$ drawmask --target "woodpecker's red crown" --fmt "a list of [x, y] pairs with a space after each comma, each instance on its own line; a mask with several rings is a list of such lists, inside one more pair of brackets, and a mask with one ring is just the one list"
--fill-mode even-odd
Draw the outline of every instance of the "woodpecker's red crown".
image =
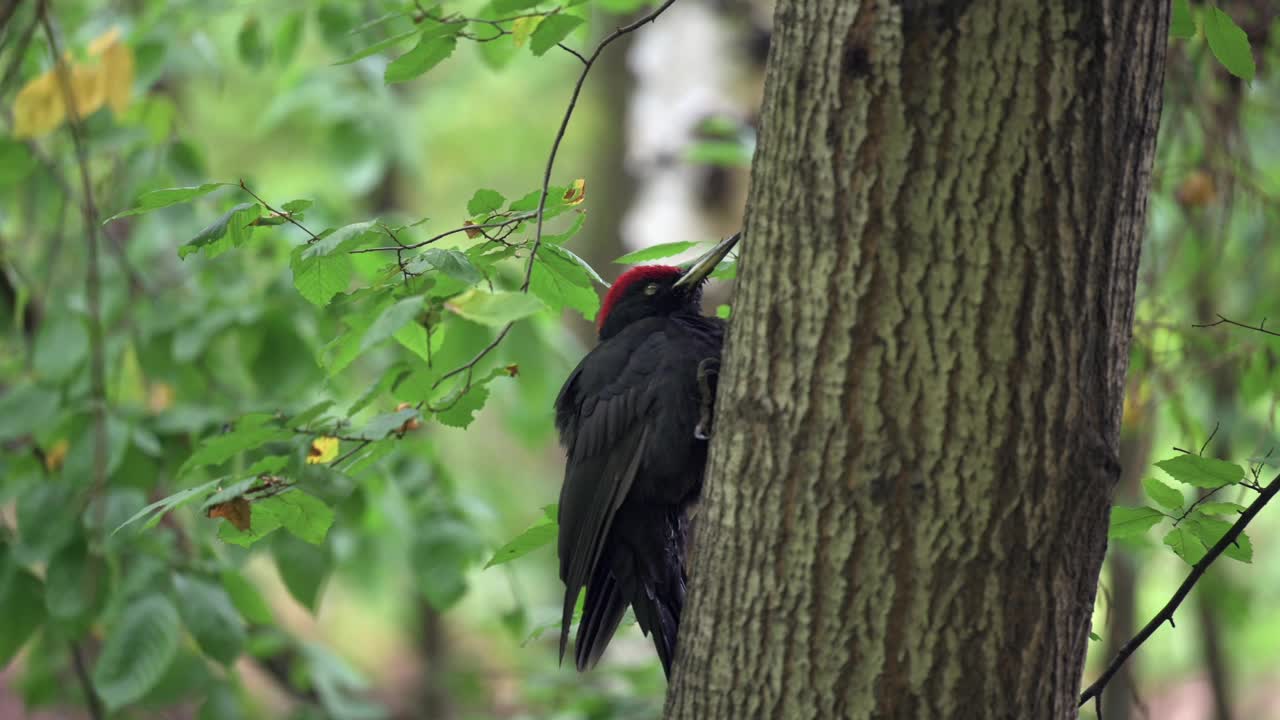
[[610, 288], [597, 317], [597, 331], [602, 329], [611, 311], [616, 307], [623, 296], [627, 295], [630, 289], [641, 284], [675, 279], [682, 275], [684, 271], [680, 267], [668, 265], [640, 265], [630, 269], [617, 278]]

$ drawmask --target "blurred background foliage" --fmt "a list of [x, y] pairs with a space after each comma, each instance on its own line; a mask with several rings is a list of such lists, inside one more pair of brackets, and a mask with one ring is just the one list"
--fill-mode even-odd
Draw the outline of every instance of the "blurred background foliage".
[[[553, 140], [583, 63], [554, 41], [587, 56], [602, 36], [653, 9], [637, 0], [455, 2], [446, 6], [373, 3], [9, 2], [0, 5], [0, 707], [0, 717], [656, 718], [665, 684], [647, 641], [628, 626], [596, 672], [580, 675], [555, 663], [560, 584], [543, 509], [556, 501], [562, 463], [551, 423], [551, 403], [565, 376], [591, 342], [601, 282], [618, 274], [618, 257], [658, 259], [738, 229], [770, 30], [766, 2], [680, 0], [654, 23], [611, 44], [592, 69], [551, 172], [543, 248], [530, 266], [534, 211]], [[1253, 324], [1278, 313], [1280, 152], [1277, 9], [1264, 0], [1220, 4], [1248, 38], [1257, 75], [1241, 81], [1243, 59], [1214, 46], [1216, 7], [1184, 2], [1174, 28], [1126, 406], [1123, 504], [1141, 504], [1155, 462], [1214, 437], [1203, 453], [1241, 463], [1273, 449], [1280, 366], [1275, 339], [1232, 326], [1192, 327], [1221, 315]], [[1107, 693], [1106, 718], [1280, 717], [1280, 697], [1270, 690], [1280, 671], [1280, 557], [1274, 508], [1252, 526], [1253, 563], [1222, 560], [1179, 615], [1177, 629], [1161, 629]], [[1114, 540], [1099, 595], [1090, 673], [1167, 599], [1187, 568], [1151, 533]], [[175, 199], [156, 190], [219, 183], [158, 210], [103, 219]], [[348, 251], [422, 242], [450, 230], [453, 234], [407, 253]], [[712, 288], [707, 312], [724, 303], [724, 289]], [[463, 223], [500, 224], [486, 237]]]

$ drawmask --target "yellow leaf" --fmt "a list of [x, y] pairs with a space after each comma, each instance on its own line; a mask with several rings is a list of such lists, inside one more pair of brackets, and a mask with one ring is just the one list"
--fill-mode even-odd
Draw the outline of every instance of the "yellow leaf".
[[74, 63], [69, 52], [58, 66], [34, 78], [19, 91], [14, 101], [14, 138], [34, 138], [47, 134], [60, 126], [67, 116], [66, 99], [58, 72], [66, 73], [77, 116], [83, 119], [109, 102], [115, 113], [123, 112], [129, 104], [135, 68], [132, 52], [120, 39], [119, 31], [114, 29], [93, 40], [88, 47], [89, 55], [97, 60], [94, 64]]
[[101, 58], [105, 96], [107, 102], [116, 114], [123, 113], [129, 105], [134, 77], [135, 67], [134, 57], [130, 48], [122, 42], [118, 28], [114, 28], [91, 42], [88, 47], [89, 55]]
[[576, 179], [573, 183], [565, 192], [563, 198], [566, 205], [577, 205], [582, 203], [585, 199], [585, 179]]
[[306, 462], [309, 464], [321, 464], [330, 462], [337, 457], [339, 448], [339, 439], [332, 437], [320, 437], [313, 440], [309, 450]]
[[56, 441], [46, 452], [44, 461], [47, 470], [54, 472], [60, 469], [64, 462], [69, 449], [69, 441], [64, 438]]
[[519, 47], [523, 46], [543, 19], [543, 16], [536, 16], [532, 17], [525, 17], [516, 19], [512, 25], [512, 39], [515, 46]]
[[104, 69], [100, 66], [89, 66], [78, 64], [71, 67], [71, 83], [75, 110], [78, 118], [84, 118], [95, 112], [104, 105], [106, 97], [106, 80]]
[[153, 414], [158, 414], [166, 410], [172, 406], [176, 394], [174, 389], [169, 383], [162, 382], [154, 382], [149, 386], [147, 400], [147, 408]]
[[51, 70], [29, 81], [16, 95], [13, 106], [14, 120], [14, 128], [13, 133], [15, 138], [32, 138], [44, 135], [57, 128], [65, 119], [65, 106], [59, 82], [55, 74]]

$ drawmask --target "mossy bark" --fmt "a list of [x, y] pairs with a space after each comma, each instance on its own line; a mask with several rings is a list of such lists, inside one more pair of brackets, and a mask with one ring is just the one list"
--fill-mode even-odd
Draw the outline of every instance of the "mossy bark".
[[879, 2], [779, 0], [736, 299], [719, 396], [707, 495], [699, 521], [693, 581], [666, 711], [669, 718], [1074, 718], [1117, 466], [1116, 459], [1138, 258], [1158, 119], [1168, 30], [1168, 2], [1029, 3], [1023, 0]]

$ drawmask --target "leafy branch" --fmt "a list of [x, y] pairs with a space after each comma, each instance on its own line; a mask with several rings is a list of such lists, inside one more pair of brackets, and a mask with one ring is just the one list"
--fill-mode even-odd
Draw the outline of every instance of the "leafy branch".
[[1091, 699], [1098, 701], [1105, 687], [1128, 659], [1165, 621], [1174, 626], [1173, 615], [1192, 588], [1214, 561], [1236, 543], [1250, 522], [1280, 490], [1280, 475], [1278, 475], [1241, 514], [1237, 520], [1193, 567], [1187, 577], [1163, 608], [1129, 641], [1122, 647], [1102, 675], [1081, 694], [1079, 705], [1083, 706]]
[[[528, 293], [538, 252], [542, 244], [546, 206], [552, 173], [559, 150], [588, 74], [605, 48], [618, 39], [653, 21], [676, 1], [667, 0], [644, 17], [625, 26], [619, 27], [601, 40], [586, 59], [576, 82], [550, 151], [544, 173], [535, 217], [537, 221], [533, 242], [526, 265], [520, 291]], [[498, 347], [514, 325], [514, 321], [504, 325], [495, 338], [468, 362], [444, 374], [432, 386], [437, 388], [446, 379], [465, 373], [465, 377], [462, 392], [466, 392], [472, 384], [474, 368], [491, 352]]]

